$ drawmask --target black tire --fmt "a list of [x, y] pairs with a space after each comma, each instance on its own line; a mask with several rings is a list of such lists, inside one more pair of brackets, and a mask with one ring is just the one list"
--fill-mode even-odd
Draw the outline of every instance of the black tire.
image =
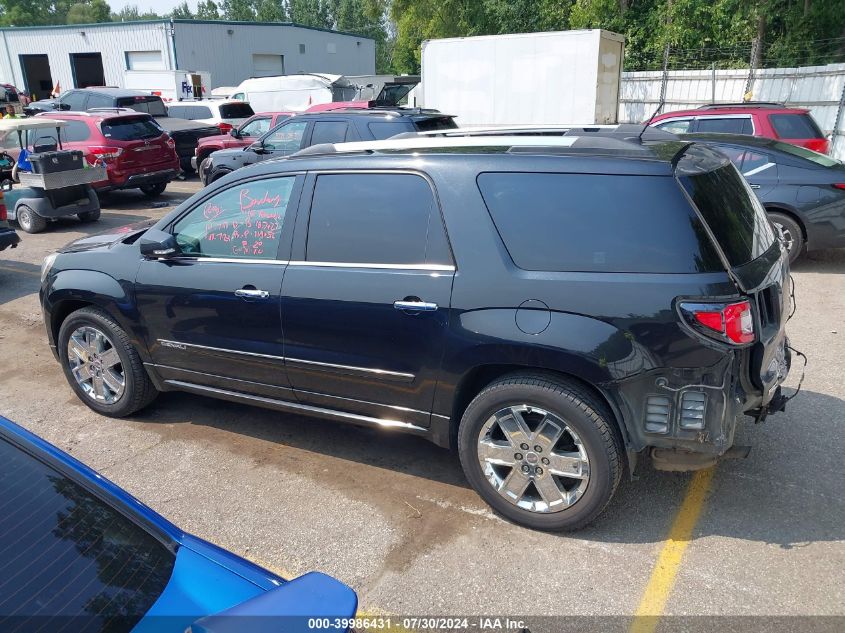
[[[86, 307], [71, 313], [62, 324], [58, 336], [58, 346], [60, 361], [68, 383], [83, 403], [96, 412], [111, 417], [124, 417], [132, 414], [149, 405], [159, 394], [146, 372], [139, 354], [122, 328], [103, 310], [93, 307]], [[113, 403], [98, 402], [86, 393], [73, 375], [68, 360], [68, 342], [73, 332], [83, 326], [91, 326], [101, 331], [109, 338], [118, 354], [125, 381], [124, 393]]]
[[231, 170], [225, 169], [220, 169], [209, 174], [208, 178], [208, 182], [205, 184], [210, 184], [231, 173]]
[[16, 220], [21, 229], [28, 233], [33, 234], [41, 232], [47, 227], [47, 220], [38, 214], [27, 205], [21, 204], [16, 208]]
[[100, 218], [102, 210], [98, 209], [93, 210], [77, 214], [78, 219], [82, 222], [87, 223], [96, 221]]
[[803, 254], [805, 247], [805, 243], [801, 226], [795, 219], [788, 215], [775, 212], [769, 212], [768, 217], [773, 224], [780, 226], [787, 244], [790, 264], [794, 262]]
[[[521, 373], [504, 377], [487, 386], [472, 401], [462, 416], [458, 437], [458, 449], [463, 470], [471, 485], [493, 509], [511, 521], [533, 529], [552, 531], [576, 530], [596, 519], [612, 498], [623, 472], [623, 449], [620, 437], [613, 427], [613, 414], [593, 394], [578, 384], [553, 375]], [[498, 411], [504, 408], [523, 404], [546, 410], [558, 417], [579, 436], [589, 463], [589, 479], [581, 496], [571, 505], [555, 512], [542, 513], [521, 508], [505, 499], [486, 478], [478, 457], [478, 441], [486, 422]]]
[[146, 197], [153, 198], [160, 196], [165, 190], [167, 186], [167, 183], [157, 183], [155, 184], [143, 185], [139, 187], [141, 191]]
[[205, 183], [206, 179], [206, 172], [209, 162], [209, 156], [207, 155], [197, 160], [197, 173], [199, 178], [201, 182]]

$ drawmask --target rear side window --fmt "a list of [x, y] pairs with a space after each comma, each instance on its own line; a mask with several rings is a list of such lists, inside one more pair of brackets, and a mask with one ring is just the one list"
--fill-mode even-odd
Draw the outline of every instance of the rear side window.
[[107, 108], [114, 107], [114, 99], [106, 95], [95, 93], [90, 93], [87, 104], [87, 109], [90, 110], [94, 108]]
[[172, 117], [176, 118], [191, 119], [190, 113], [189, 106], [182, 106], [172, 105], [168, 107], [168, 115]]
[[423, 132], [428, 131], [448, 130], [458, 128], [452, 117], [431, 117], [415, 120], [414, 123], [417, 131]]
[[246, 103], [230, 103], [228, 104], [222, 104], [219, 108], [221, 118], [227, 119], [236, 118], [248, 118], [254, 115], [254, 111], [250, 105]]
[[809, 114], [771, 114], [769, 119], [778, 137], [788, 139], [802, 139], [823, 138], [823, 134], [815, 122]]
[[342, 263], [361, 263], [395, 265], [451, 264], [451, 260], [440, 213], [431, 188], [424, 178], [411, 174], [330, 174], [318, 176], [313, 196], [309, 225], [306, 260], [311, 261]]
[[721, 270], [720, 262], [701, 224], [673, 178], [664, 176], [635, 176], [535, 173], [484, 173], [478, 176], [478, 185], [494, 223], [514, 263], [525, 270], [552, 271], [688, 273]]
[[[683, 175], [680, 179], [732, 266], [741, 266], [760, 256], [773, 245], [775, 237], [764, 209], [745, 180], [730, 163], [711, 171]], [[684, 170], [683, 158], [678, 169]]]
[[368, 128], [375, 140], [383, 140], [402, 133], [414, 131], [414, 127], [408, 123], [404, 122], [375, 121], [368, 124]]
[[151, 607], [165, 588], [174, 567], [174, 556], [161, 542], [98, 498], [65, 476], [4, 440], [0, 440], [0, 614], [19, 614], [9, 626], [22, 630], [36, 630], [53, 618], [50, 628], [57, 629], [72, 616], [85, 616], [85, 631], [129, 632]]
[[705, 133], [753, 134], [753, 125], [750, 117], [732, 117], [728, 118], [714, 117], [700, 117], [697, 122], [696, 132]]
[[342, 143], [346, 138], [348, 126], [346, 122], [340, 121], [318, 121], [314, 123], [312, 135], [310, 143], [314, 145], [325, 143]]
[[655, 124], [654, 127], [676, 134], [681, 134], [689, 132], [693, 119], [684, 119], [680, 120], [668, 121]]
[[139, 96], [135, 97], [127, 97], [118, 99], [116, 104], [120, 107], [126, 107], [142, 113], [147, 113], [153, 116], [167, 116], [167, 111], [163, 101], [158, 97], [152, 97]]
[[[65, 120], [66, 125], [60, 129], [61, 139], [62, 143], [73, 142], [81, 142], [90, 138], [90, 131], [87, 122], [73, 119]], [[35, 145], [46, 145], [57, 144], [56, 133], [55, 129], [47, 128], [45, 129], [40, 129], [29, 132], [29, 143]]]
[[163, 132], [153, 119], [149, 117], [128, 117], [124, 118], [108, 119], [103, 121], [101, 125], [101, 129], [104, 136], [111, 139], [121, 141], [156, 138], [160, 136]]
[[213, 118], [214, 116], [210, 108], [206, 106], [195, 106], [197, 105], [189, 107], [190, 116], [187, 117], [192, 120]]

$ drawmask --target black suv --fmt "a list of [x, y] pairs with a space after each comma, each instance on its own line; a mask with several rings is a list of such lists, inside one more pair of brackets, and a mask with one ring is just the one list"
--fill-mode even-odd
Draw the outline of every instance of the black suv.
[[706, 467], [731, 450], [738, 418], [744, 413], [760, 419], [785, 405], [780, 388], [791, 363], [784, 329], [791, 290], [787, 255], [747, 184], [725, 156], [692, 142], [639, 142], [605, 138], [485, 138], [416, 138], [320, 146], [235, 172], [194, 195], [160, 221], [80, 240], [44, 261], [41, 299], [50, 343], [72, 388], [91, 409], [110, 416], [128, 416], [151, 402], [159, 390], [180, 390], [264, 407], [422, 435], [441, 446], [457, 448], [468, 481], [491, 506], [514, 521], [539, 529], [576, 528], [595, 518], [608, 503], [624, 472], [648, 448], [657, 467], [678, 470]]
[[127, 108], [152, 115], [158, 123], [174, 140], [181, 167], [186, 172], [193, 172], [191, 162], [200, 138], [219, 134], [219, 129], [215, 126], [186, 120], [169, 116], [167, 109], [161, 97], [140, 91], [109, 87], [97, 88], [74, 89], [63, 92], [57, 99], [49, 99], [33, 102], [29, 107], [29, 113], [58, 110], [83, 112], [87, 110], [94, 110], [110, 108]]
[[456, 129], [453, 116], [443, 114], [436, 110], [414, 108], [382, 107], [381, 108], [336, 110], [291, 116], [247, 147], [219, 150], [211, 154], [207, 164], [200, 174], [204, 184], [208, 184], [241, 167], [272, 158], [277, 158], [293, 154], [301, 149], [320, 144], [386, 139], [399, 134]]

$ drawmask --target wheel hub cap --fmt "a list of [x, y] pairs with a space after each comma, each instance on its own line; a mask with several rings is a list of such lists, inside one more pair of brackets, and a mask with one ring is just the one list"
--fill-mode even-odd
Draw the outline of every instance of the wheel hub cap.
[[493, 414], [483, 425], [478, 441], [477, 452], [479, 463], [486, 479], [501, 496], [520, 508], [539, 513], [552, 513], [566, 509], [578, 501], [586, 489], [589, 481], [589, 460], [580, 438], [562, 418], [546, 410], [522, 404], [504, 408]]
[[86, 396], [97, 402], [111, 404], [120, 399], [125, 391], [125, 376], [120, 358], [112, 342], [105, 333], [93, 326], [83, 326], [74, 330], [69, 339], [67, 349], [68, 365], [77, 384]]

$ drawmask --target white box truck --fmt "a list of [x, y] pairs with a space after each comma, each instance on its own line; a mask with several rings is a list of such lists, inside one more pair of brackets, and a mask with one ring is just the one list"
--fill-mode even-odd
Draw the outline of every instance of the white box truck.
[[124, 88], [148, 92], [158, 95], [166, 102], [183, 100], [206, 99], [211, 97], [211, 81], [210, 72], [206, 71], [171, 70], [127, 70], [124, 74]]
[[624, 36], [603, 30], [569, 31], [500, 35], [430, 40], [422, 42], [422, 82], [416, 93], [416, 104], [458, 116], [457, 122], [461, 127], [533, 124], [612, 124], [617, 122], [619, 92], [624, 46]]

